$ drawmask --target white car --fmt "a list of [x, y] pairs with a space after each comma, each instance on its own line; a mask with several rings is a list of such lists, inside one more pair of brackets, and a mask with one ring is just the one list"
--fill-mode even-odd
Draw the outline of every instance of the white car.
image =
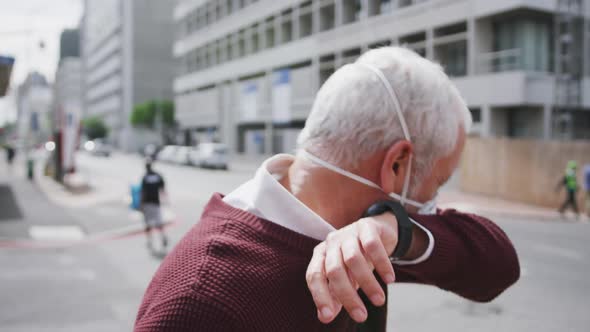
[[189, 155], [192, 148], [190, 147], [184, 146], [181, 146], [177, 147], [171, 161], [176, 164], [185, 165], [189, 165], [191, 162], [189, 158]]
[[224, 169], [224, 170], [228, 169], [229, 156], [228, 155], [228, 149], [225, 144], [217, 143], [202, 143], [189, 154], [190, 162], [191, 164], [202, 167], [207, 168]]
[[168, 162], [172, 162], [176, 153], [176, 151], [178, 148], [178, 146], [172, 145], [168, 145], [163, 148], [157, 155], [157, 160], [159, 161]]
[[113, 150], [113, 148], [107, 143], [104, 140], [100, 139], [96, 139], [91, 141], [87, 141], [84, 145], [85, 150], [93, 155], [97, 156], [101, 156], [108, 157], [110, 156]]

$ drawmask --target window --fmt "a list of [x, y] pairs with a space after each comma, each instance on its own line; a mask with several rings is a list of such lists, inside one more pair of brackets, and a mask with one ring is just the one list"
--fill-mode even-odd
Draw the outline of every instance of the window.
[[417, 53], [423, 57], [426, 57], [426, 34], [427, 33], [423, 32], [413, 34], [404, 36], [399, 38], [399, 44], [407, 47], [413, 50]]
[[536, 18], [521, 18], [517, 20], [513, 19], [507, 19], [493, 23], [494, 38], [494, 51], [501, 55], [494, 59], [492, 66], [494, 71], [502, 71], [519, 69], [523, 70], [549, 72], [552, 70], [552, 63], [551, 59], [553, 54], [551, 44], [551, 25], [550, 21]]
[[299, 34], [300, 38], [306, 37], [312, 34], [313, 30], [313, 22], [312, 13], [311, 2], [307, 2], [301, 6], [300, 10], [299, 25]]
[[353, 63], [359, 57], [361, 53], [361, 49], [359, 48], [353, 48], [355, 49], [350, 49], [343, 52], [342, 55], [342, 60], [344, 66], [344, 64]]
[[238, 56], [240, 57], [244, 57], [246, 54], [246, 49], [244, 32], [243, 30], [238, 33]]
[[468, 32], [467, 31], [467, 24], [466, 22], [462, 22], [460, 23], [442, 27], [435, 29], [434, 34], [435, 37], [439, 37], [455, 35]]
[[462, 41], [454, 42], [440, 45], [436, 47], [436, 60], [440, 62], [448, 76], [465, 76], [467, 73], [467, 40]]
[[230, 40], [227, 45], [227, 60], [230, 61], [234, 59], [235, 57], [235, 53], [234, 55], [235, 49], [231, 40]]
[[266, 33], [265, 31], [266, 37], [266, 48], [273, 48], [275, 45], [275, 34], [274, 17], [267, 19], [266, 24]]
[[368, 46], [369, 49], [374, 49], [382, 47], [390, 46], [391, 44], [391, 40], [384, 40], [380, 41], [373, 43]]
[[348, 24], [360, 20], [362, 8], [361, 0], [343, 0], [343, 24]]
[[469, 108], [472, 118], [474, 124], [481, 123], [481, 109], [477, 108]]
[[281, 43], [285, 43], [289, 42], [293, 39], [292, 22], [292, 12], [293, 11], [289, 10], [285, 12], [284, 12], [281, 17]]
[[212, 66], [218, 64], [218, 60], [216, 47], [216, 43], [214, 42], [213, 42], [208, 45], [207, 50], [208, 53], [210, 58], [210, 62], [209, 65]]
[[321, 85], [334, 73], [335, 69], [335, 55], [331, 54], [332, 55], [327, 55], [320, 57], [320, 85]]
[[463, 76], [467, 75], [467, 25], [465, 21], [460, 23], [438, 28], [434, 30], [434, 57], [443, 67], [449, 76]]
[[379, 0], [369, 0], [367, 1], [368, 7], [365, 11], [367, 12], [368, 16], [372, 16], [379, 15], [381, 12], [381, 1]]
[[381, 0], [379, 11], [380, 15], [381, 14], [389, 13], [393, 11], [393, 7], [392, 0]]
[[325, 31], [333, 29], [335, 26], [335, 9], [334, 2], [329, 0], [328, 4], [321, 7], [320, 12], [320, 31]]
[[253, 27], [252, 25], [251, 32], [252, 36], [251, 37], [251, 43], [252, 53], [257, 53], [260, 49], [259, 27], [258, 25], [254, 25]]
[[220, 64], [225, 62], [226, 60], [226, 56], [225, 54], [226, 50], [223, 44], [223, 42], [226, 40], [219, 40], [215, 43], [216, 53], [217, 63]]

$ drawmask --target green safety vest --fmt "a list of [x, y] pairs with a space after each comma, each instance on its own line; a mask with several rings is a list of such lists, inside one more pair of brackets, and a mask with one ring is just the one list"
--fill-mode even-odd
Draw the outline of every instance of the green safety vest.
[[565, 179], [565, 184], [567, 189], [570, 190], [574, 191], [577, 190], [577, 179], [575, 174], [576, 173], [570, 170], [566, 170]]

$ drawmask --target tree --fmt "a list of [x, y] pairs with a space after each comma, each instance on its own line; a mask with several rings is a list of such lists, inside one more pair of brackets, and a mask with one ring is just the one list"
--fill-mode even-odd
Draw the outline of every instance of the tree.
[[108, 133], [109, 129], [104, 122], [100, 117], [90, 117], [83, 120], [83, 126], [84, 132], [89, 139], [92, 140], [106, 137]]
[[174, 105], [172, 101], [166, 100], [161, 101], [153, 100], [149, 101], [135, 106], [130, 117], [131, 124], [135, 127], [155, 128], [157, 113], [161, 116], [163, 127], [170, 127], [174, 125]]

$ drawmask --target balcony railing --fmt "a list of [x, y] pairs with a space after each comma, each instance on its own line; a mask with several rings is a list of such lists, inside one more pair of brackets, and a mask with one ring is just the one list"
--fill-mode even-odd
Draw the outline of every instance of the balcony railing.
[[509, 71], [518, 70], [523, 69], [522, 58], [522, 51], [520, 48], [511, 49], [487, 53], [479, 54], [477, 73], [480, 74]]

